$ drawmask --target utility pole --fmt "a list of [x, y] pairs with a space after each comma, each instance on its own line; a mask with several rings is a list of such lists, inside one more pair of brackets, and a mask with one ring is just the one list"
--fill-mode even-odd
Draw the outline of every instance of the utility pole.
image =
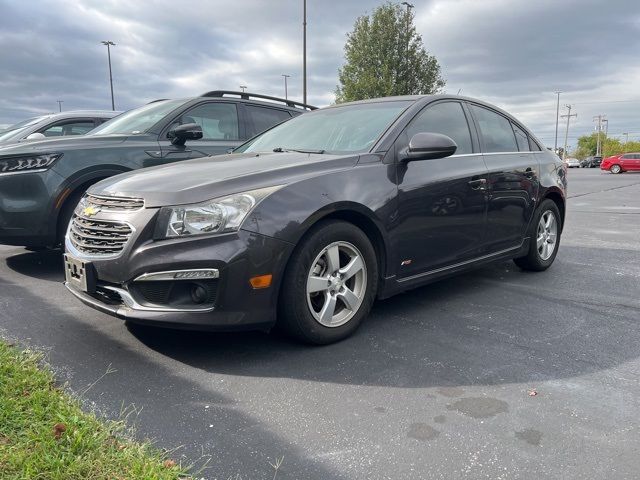
[[110, 82], [111, 96], [112, 110], [115, 111], [114, 95], [113, 90], [112, 71], [110, 53], [110, 46], [114, 46], [117, 45], [113, 42], [109, 40], [100, 42], [104, 45], [107, 46], [108, 54], [109, 76]]
[[566, 157], [567, 144], [570, 118], [573, 117], [577, 117], [577, 114], [571, 114], [572, 105], [567, 104], [566, 107], [568, 109], [568, 113], [565, 115], [560, 116], [563, 118], [567, 117], [567, 121], [565, 135], [564, 146], [562, 160], [564, 161]]
[[605, 125], [605, 141], [608, 137], [608, 119], [603, 119], [602, 121]]
[[409, 95], [411, 91], [410, 88], [410, 65], [409, 58], [410, 36], [410, 30], [411, 10], [415, 6], [405, 1], [401, 3], [401, 4], [406, 6], [407, 12], [406, 16], [407, 18], [406, 34], [407, 36], [406, 47], [405, 70], [405, 80], [406, 84], [405, 87], [406, 89], [405, 94]]
[[286, 99], [288, 99], [288, 93], [287, 80], [290, 76], [291, 75], [283, 74], [280, 76], [284, 77], [285, 98]]
[[627, 132], [626, 132], [621, 135], [625, 136], [625, 146], [628, 142], [628, 137], [629, 133]]
[[557, 147], [558, 133], [559, 113], [559, 103], [561, 91], [556, 91], [557, 98], [557, 102], [556, 123], [555, 134], [554, 149], [554, 153], [558, 154], [557, 153]]
[[596, 129], [597, 127], [597, 145], [596, 156], [601, 156], [601, 142], [600, 133], [602, 129], [602, 126], [603, 120], [606, 120], [606, 115], [601, 114], [592, 118], [595, 123], [596, 119], [598, 123]]
[[64, 102], [61, 100], [56, 100], [57, 104], [58, 102], [59, 108], [59, 112], [61, 112], [62, 111], [61, 106], [61, 104]]
[[240, 85], [239, 88], [241, 88], [242, 92], [244, 93], [247, 88], [247, 86], [245, 85]]
[[306, 0], [303, 0], [303, 102], [306, 106], [307, 102], [307, 4]]

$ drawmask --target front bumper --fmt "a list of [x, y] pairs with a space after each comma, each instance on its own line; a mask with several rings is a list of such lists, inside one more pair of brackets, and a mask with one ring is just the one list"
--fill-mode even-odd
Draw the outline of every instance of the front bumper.
[[[84, 292], [67, 283], [68, 290], [83, 303], [102, 312], [130, 321], [161, 326], [207, 330], [269, 329], [275, 324], [280, 281], [294, 245], [280, 240], [241, 230], [235, 233], [215, 236], [198, 236], [156, 241], [145, 237], [151, 234], [151, 228], [140, 227], [137, 235], [117, 258], [80, 257], [92, 270], [97, 291], [90, 293]], [[214, 301], [205, 308], [197, 308], [193, 306], [150, 303], [147, 298], [140, 298], [139, 278], [149, 273], [195, 269], [210, 269], [216, 272]], [[273, 279], [270, 288], [253, 289], [249, 281], [253, 276], [272, 274]], [[78, 253], [66, 239], [67, 252], [76, 257]], [[147, 220], [154, 220], [154, 215], [148, 211], [141, 215]]]
[[0, 244], [27, 246], [43, 246], [50, 245], [55, 242], [56, 230], [56, 224], [55, 217], [52, 213], [56, 195], [63, 181], [62, 177], [51, 170], [43, 172], [32, 172], [10, 175], [0, 175]]

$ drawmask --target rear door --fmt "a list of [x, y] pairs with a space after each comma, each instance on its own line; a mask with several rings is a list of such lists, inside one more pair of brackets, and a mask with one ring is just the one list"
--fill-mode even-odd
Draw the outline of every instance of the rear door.
[[272, 127], [273, 126], [291, 118], [291, 114], [286, 110], [258, 105], [248, 104], [243, 105], [246, 117], [247, 138], [250, 138]]
[[[164, 163], [187, 159], [227, 153], [229, 149], [239, 146], [243, 141], [245, 133], [243, 125], [240, 121], [237, 103], [233, 102], [221, 102], [215, 101], [201, 103], [185, 111], [166, 128], [161, 135], [159, 141], [162, 153], [161, 158], [155, 158], [155, 164]], [[203, 138], [199, 140], [188, 140], [184, 146], [173, 145], [167, 137], [168, 132], [176, 126], [194, 122], [201, 127], [203, 132]]]
[[485, 233], [487, 199], [486, 194], [487, 170], [470, 127], [468, 113], [460, 101], [441, 101], [429, 105], [416, 115], [395, 143], [396, 155], [408, 146], [409, 141], [416, 133], [431, 132], [444, 134], [452, 138], [458, 146], [456, 154], [446, 158], [405, 162], [396, 160], [396, 174], [398, 185], [398, 213], [393, 234], [400, 261], [397, 277], [406, 279], [457, 263], [472, 259], [482, 255], [482, 241]]
[[525, 131], [504, 115], [486, 107], [471, 103], [470, 107], [478, 129], [483, 156], [488, 169], [488, 207], [487, 216], [486, 247], [490, 254], [515, 248], [521, 245], [535, 208], [535, 200], [539, 187], [539, 167], [536, 157], [530, 150], [530, 141]]

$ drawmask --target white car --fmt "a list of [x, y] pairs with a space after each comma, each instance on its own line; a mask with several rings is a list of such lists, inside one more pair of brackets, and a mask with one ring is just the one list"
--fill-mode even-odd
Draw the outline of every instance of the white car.
[[576, 158], [568, 158], [566, 159], [565, 160], [565, 164], [566, 162], [568, 168], [579, 168], [580, 166], [580, 161]]

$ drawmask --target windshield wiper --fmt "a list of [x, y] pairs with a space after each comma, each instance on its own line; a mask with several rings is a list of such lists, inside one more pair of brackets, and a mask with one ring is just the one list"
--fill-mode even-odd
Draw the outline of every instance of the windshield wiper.
[[273, 148], [273, 152], [279, 153], [288, 152], [306, 153], [309, 154], [322, 154], [326, 151], [321, 149], [320, 150], [306, 149], [295, 149], [279, 147]]

